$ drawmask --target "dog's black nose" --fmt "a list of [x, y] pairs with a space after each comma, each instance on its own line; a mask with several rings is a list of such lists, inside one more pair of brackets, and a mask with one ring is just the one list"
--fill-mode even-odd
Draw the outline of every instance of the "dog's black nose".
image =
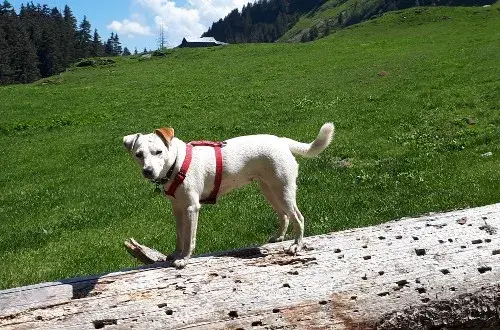
[[145, 168], [144, 170], [143, 168], [143, 175], [147, 178], [151, 178], [153, 174], [153, 170], [149, 168]]

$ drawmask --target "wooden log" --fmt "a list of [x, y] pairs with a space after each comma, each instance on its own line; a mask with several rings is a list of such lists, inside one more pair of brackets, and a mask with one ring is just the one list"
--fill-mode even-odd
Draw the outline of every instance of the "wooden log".
[[125, 242], [125, 247], [128, 252], [135, 258], [141, 262], [145, 264], [151, 264], [163, 262], [167, 261], [167, 256], [156, 250], [140, 244], [139, 244], [135, 239], [131, 238]]
[[295, 256], [286, 255], [283, 251], [290, 241], [196, 257], [182, 271], [169, 267], [167, 262], [102, 275], [71, 279], [0, 291], [0, 329], [7, 329], [313, 329], [387, 329], [496, 328], [500, 327], [500, 241], [497, 230], [500, 226], [500, 203], [482, 207], [405, 219], [376, 226], [305, 238], [309, 249]]

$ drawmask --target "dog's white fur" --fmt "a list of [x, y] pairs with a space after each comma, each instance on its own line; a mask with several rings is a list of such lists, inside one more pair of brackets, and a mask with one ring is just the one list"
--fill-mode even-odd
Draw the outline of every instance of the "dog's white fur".
[[[317, 137], [313, 142], [308, 144], [272, 135], [256, 135], [236, 137], [228, 140], [222, 149], [223, 161], [222, 179], [218, 197], [236, 188], [257, 181], [264, 195], [278, 215], [280, 222], [278, 233], [270, 240], [274, 242], [283, 241], [290, 219], [294, 227], [295, 241], [286, 252], [294, 254], [303, 247], [304, 219], [296, 204], [296, 179], [298, 175], [298, 165], [292, 153], [307, 157], [314, 157], [321, 153], [330, 143], [334, 132], [334, 125], [326, 122], [321, 128]], [[215, 154], [212, 147], [198, 146], [193, 149], [192, 161], [184, 181], [177, 189], [174, 198], [170, 197], [176, 222], [176, 252], [169, 256], [176, 267], [181, 268], [186, 265], [195, 247], [196, 235], [199, 211], [201, 206], [199, 201], [207, 197], [213, 189], [216, 165]], [[158, 180], [165, 177], [168, 170], [175, 163], [173, 174], [170, 180], [163, 187], [167, 190], [176, 174], [180, 169], [186, 153], [186, 143], [174, 137], [166, 144], [154, 133], [143, 135], [138, 133], [123, 137], [123, 144], [131, 153], [141, 168], [145, 177], [151, 180]]]

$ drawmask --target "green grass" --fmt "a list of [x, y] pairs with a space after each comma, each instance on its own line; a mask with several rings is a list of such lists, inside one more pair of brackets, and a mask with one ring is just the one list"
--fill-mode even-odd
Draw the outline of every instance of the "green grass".
[[[79, 68], [34, 84], [0, 87], [0, 289], [69, 277], [115, 270], [136, 264], [123, 248], [123, 241], [130, 236], [167, 253], [175, 246], [174, 224], [168, 201], [153, 195], [153, 186], [140, 176], [139, 170], [121, 144], [122, 136], [139, 131], [149, 132], [160, 126], [172, 125], [181, 140], [224, 139], [244, 134], [269, 133], [305, 141], [312, 140], [325, 120], [336, 123], [336, 135], [331, 146], [317, 159], [298, 159], [300, 165], [298, 204], [306, 219], [306, 236], [373, 224], [404, 216], [489, 204], [500, 201], [500, 11], [498, 5], [488, 8], [422, 8], [387, 14], [379, 19], [356, 25], [313, 43], [287, 44], [234, 45], [218, 48], [173, 50], [167, 57], [141, 61], [133, 57], [120, 59], [116, 65], [93, 68]], [[218, 204], [201, 209], [197, 253], [265, 243], [276, 228], [277, 220], [254, 184], [222, 198]], [[481, 158], [481, 153], [493, 152], [493, 157]], [[353, 166], [343, 166], [347, 159]]]

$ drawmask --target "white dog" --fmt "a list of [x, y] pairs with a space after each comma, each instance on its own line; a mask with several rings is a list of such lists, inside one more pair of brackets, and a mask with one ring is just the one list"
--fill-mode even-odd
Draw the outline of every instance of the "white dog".
[[177, 236], [175, 253], [169, 256], [175, 267], [181, 268], [186, 265], [195, 247], [197, 224], [201, 201], [215, 202], [215, 197], [223, 195], [236, 188], [257, 181], [265, 197], [276, 212], [280, 221], [278, 232], [270, 241], [274, 242], [283, 241], [290, 219], [294, 227], [295, 241], [286, 251], [293, 255], [303, 247], [304, 219], [296, 204], [296, 179], [298, 175], [298, 165], [292, 153], [307, 157], [314, 157], [321, 153], [330, 143], [335, 129], [333, 123], [325, 123], [321, 128], [317, 137], [313, 142], [308, 144], [272, 135], [255, 135], [238, 137], [227, 140], [221, 145], [212, 145], [208, 143], [192, 147], [175, 137], [173, 128], [160, 129], [150, 134], [143, 135], [139, 133], [125, 136], [122, 141], [140, 166], [144, 177], [162, 185], [165, 192], [171, 200], [176, 223], [176, 232]]

